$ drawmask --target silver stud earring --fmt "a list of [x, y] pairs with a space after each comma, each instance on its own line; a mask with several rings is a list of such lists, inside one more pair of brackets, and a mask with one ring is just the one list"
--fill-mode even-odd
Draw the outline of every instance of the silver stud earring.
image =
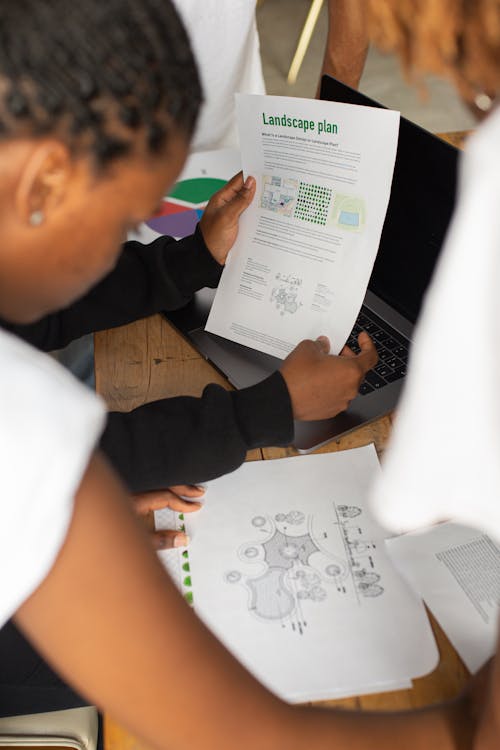
[[31, 226], [36, 227], [40, 226], [43, 223], [44, 219], [44, 215], [42, 211], [38, 210], [32, 212], [29, 218], [29, 222]]
[[484, 112], [488, 112], [491, 108], [493, 103], [493, 99], [487, 94], [483, 92], [481, 92], [476, 95], [474, 102], [476, 107], [480, 110]]

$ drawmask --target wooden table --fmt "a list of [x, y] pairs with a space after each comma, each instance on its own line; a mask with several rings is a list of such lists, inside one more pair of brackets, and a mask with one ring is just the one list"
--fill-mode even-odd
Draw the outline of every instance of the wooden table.
[[[117, 329], [95, 334], [96, 388], [113, 410], [128, 411], [142, 404], [162, 398], [180, 395], [199, 396], [207, 382], [215, 382], [227, 388], [232, 387], [213, 367], [160, 316], [155, 316]], [[467, 680], [468, 672], [436, 621], [430, 617], [440, 654], [440, 663], [431, 675], [415, 680], [412, 689], [333, 701], [323, 701], [320, 705], [367, 710], [400, 710], [420, 707], [452, 698], [458, 694]], [[383, 453], [391, 428], [391, 416], [386, 416], [318, 449], [319, 453], [332, 452], [374, 443], [380, 457]], [[105, 722], [105, 750], [145, 750], [144, 746], [107, 716]], [[268, 448], [252, 450], [248, 455], [248, 460], [264, 460], [296, 455], [294, 448]], [[464, 134], [448, 134], [447, 139], [457, 145], [461, 145]]]

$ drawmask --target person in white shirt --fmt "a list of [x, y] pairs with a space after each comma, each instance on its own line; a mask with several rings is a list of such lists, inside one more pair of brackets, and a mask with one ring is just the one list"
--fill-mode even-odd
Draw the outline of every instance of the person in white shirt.
[[[456, 216], [449, 231], [432, 284], [428, 292], [412, 346], [410, 371], [396, 418], [393, 440], [384, 462], [384, 472], [373, 501], [382, 522], [393, 531], [407, 531], [447, 520], [482, 529], [500, 542], [500, 405], [499, 385], [500, 295], [497, 288], [500, 275], [500, 213], [497, 206], [500, 193], [500, 108], [496, 107], [481, 128], [467, 142], [460, 168]], [[459, 346], [470, 351], [464, 369], [456, 364]]]
[[[449, 519], [483, 529], [500, 541], [500, 406], [499, 386], [500, 296], [497, 289], [500, 278], [500, 213], [497, 206], [500, 193], [500, 110], [496, 97], [500, 86], [498, 48], [500, 33], [500, 3], [479, 1], [467, 11], [465, 3], [453, 2], [454, 11], [430, 3], [421, 14], [415, 35], [426, 51], [426, 71], [444, 74], [453, 79], [480, 120], [489, 113], [481, 127], [468, 139], [460, 165], [456, 210], [415, 333], [409, 372], [381, 480], [372, 501], [383, 524], [396, 531], [406, 531]], [[384, 1], [389, 23], [384, 29], [382, 41], [403, 50], [407, 63], [422, 71], [421, 47], [404, 42], [410, 25], [402, 10], [396, 10], [396, 2]], [[432, 34], [453, 11], [455, 34]], [[469, 351], [469, 358], [459, 362], [459, 351]]]
[[238, 147], [236, 124], [234, 93], [264, 94], [265, 90], [255, 16], [256, 0], [173, 0], [186, 27], [199, 68], [204, 97], [199, 119], [191, 145], [191, 150], [198, 151], [232, 147]]
[[[188, 32], [199, 67], [204, 94], [204, 99], [198, 123], [190, 147], [194, 151], [239, 147], [236, 127], [235, 93], [265, 94], [265, 85], [261, 61], [259, 39], [255, 16], [256, 0], [173, 0]], [[326, 73], [357, 89], [364, 66], [368, 49], [368, 39], [365, 7], [362, 0], [328, 0], [328, 31], [321, 73]]]
[[[374, 715], [285, 705], [262, 687], [197, 620], [159, 563], [130, 508], [125, 491], [108, 464], [93, 448], [102, 420], [102, 407], [26, 347], [2, 332], [0, 339], [4, 412], [1, 418], [3, 523], [0, 527], [0, 619], [14, 615], [18, 626], [72, 686], [127, 727], [152, 748], [232, 750], [236, 742], [241, 750], [345, 748], [494, 748], [499, 741], [500, 676], [496, 673], [483, 705], [482, 682], [453, 702], [413, 713]], [[196, 72], [185, 34], [167, 0], [85, 0], [69, 5], [63, 0], [5, 0], [0, 5], [0, 121], [3, 129], [0, 138], [0, 315], [13, 321], [33, 321], [82, 294], [115, 263], [123, 231], [148, 216], [183, 164], [195, 119]], [[352, 358], [359, 377], [377, 358], [369, 349], [364, 360]], [[234, 231], [246, 192], [242, 182], [232, 214]], [[324, 340], [306, 346], [327, 357]]]

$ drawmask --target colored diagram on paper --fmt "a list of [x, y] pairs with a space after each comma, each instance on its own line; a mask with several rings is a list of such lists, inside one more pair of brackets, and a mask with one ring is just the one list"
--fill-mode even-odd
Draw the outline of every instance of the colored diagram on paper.
[[296, 201], [298, 185], [298, 180], [276, 176], [271, 176], [267, 175], [263, 177], [261, 196], [261, 208], [277, 213], [283, 216], [292, 216]]
[[333, 192], [332, 189], [318, 185], [300, 182], [294, 216], [296, 218], [313, 224], [326, 225], [328, 219], [331, 200]]
[[180, 181], [174, 187], [170, 194], [163, 199], [158, 213], [146, 222], [147, 226], [156, 232], [165, 235], [169, 235], [177, 238], [184, 237], [193, 233], [210, 197], [218, 190], [226, 184], [225, 180], [208, 177], [200, 177]]
[[360, 232], [364, 228], [365, 222], [365, 207], [364, 200], [358, 197], [336, 194], [333, 204], [330, 221], [329, 223], [347, 231]]

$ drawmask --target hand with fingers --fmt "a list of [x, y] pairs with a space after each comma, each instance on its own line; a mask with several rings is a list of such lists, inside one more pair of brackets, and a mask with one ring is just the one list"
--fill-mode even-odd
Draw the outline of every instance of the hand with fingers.
[[351, 401], [355, 398], [367, 372], [377, 364], [378, 358], [375, 346], [367, 333], [362, 332], [357, 339], [361, 350], [359, 354], [355, 354], [349, 347], [345, 346], [337, 357], [330, 354], [330, 343], [326, 337], [320, 336], [316, 341], [304, 340], [285, 359], [281, 368], [281, 373], [288, 387], [295, 419], [304, 420], [314, 420], [332, 417], [346, 409]]
[[[202, 486], [188, 485], [176, 485], [163, 490], [137, 493], [132, 496], [135, 512], [140, 516], [144, 516], [153, 511], [168, 508], [179, 513], [189, 513], [199, 510], [203, 504], [197, 500], [205, 494], [205, 490]], [[154, 549], [166, 549], [176, 547], [187, 546], [189, 539], [184, 532], [176, 530], [158, 530], [149, 533]]]
[[237, 238], [239, 222], [239, 217], [250, 204], [254, 197], [256, 184], [254, 177], [248, 177], [244, 182], [242, 172], [239, 172], [222, 188], [213, 195], [207, 205], [200, 222], [200, 228], [206, 245], [215, 260], [221, 265], [225, 264], [227, 256]]

